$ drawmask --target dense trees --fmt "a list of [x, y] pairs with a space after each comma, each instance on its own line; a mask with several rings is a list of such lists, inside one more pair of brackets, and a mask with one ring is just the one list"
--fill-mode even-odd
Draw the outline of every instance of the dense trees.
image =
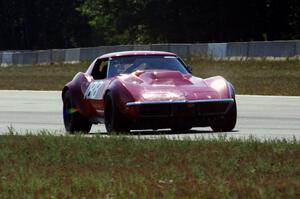
[[87, 19], [79, 14], [81, 13], [75, 9], [82, 4], [82, 0], [4, 0], [0, 0], [0, 49], [33, 49], [56, 48], [61, 48], [84, 45], [91, 45], [90, 40], [91, 29], [87, 23]]
[[43, 0], [0, 0], [0, 49], [30, 49], [59, 48], [119, 44], [158, 43], [171, 42], [175, 43], [200, 42], [216, 42], [262, 40], [300, 39], [300, 0], [213, 0], [209, 1], [201, 0], [83, 0], [53, 0], [49, 1]]

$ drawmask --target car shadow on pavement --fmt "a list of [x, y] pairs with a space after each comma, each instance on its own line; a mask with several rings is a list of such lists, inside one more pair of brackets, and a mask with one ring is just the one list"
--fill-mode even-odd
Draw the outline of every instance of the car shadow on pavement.
[[[205, 130], [207, 129], [200, 130], [196, 129], [192, 129], [192, 130], [185, 131], [181, 131], [163, 130], [142, 130], [144, 131], [137, 130], [129, 132], [123, 133], [119, 133], [119, 135], [134, 135], [132, 136], [141, 135], [151, 135], [155, 136], [160, 135], [177, 135], [194, 134], [204, 134], [202, 135], [208, 134], [213, 135], [217, 135], [225, 133], [232, 133], [239, 132], [238, 130], [234, 130], [229, 132], [215, 132], [211, 130]], [[109, 135], [105, 132], [97, 132], [93, 133], [89, 133], [92, 135], [99, 135], [99, 133], [105, 135]], [[111, 135], [116, 135], [114, 134], [113, 134]]]
[[146, 131], [131, 131], [130, 133], [126, 133], [126, 135], [169, 135], [186, 134], [201, 134], [214, 133], [213, 131], [203, 130], [196, 130], [180, 131], [164, 130], [150, 130]]

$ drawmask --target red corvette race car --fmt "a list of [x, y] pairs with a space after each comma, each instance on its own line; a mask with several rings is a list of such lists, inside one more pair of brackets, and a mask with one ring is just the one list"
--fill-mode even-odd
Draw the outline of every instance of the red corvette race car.
[[62, 91], [63, 107], [63, 118], [66, 131], [71, 132], [79, 131], [86, 133], [90, 131], [92, 124], [104, 123], [108, 133], [113, 132], [127, 132], [131, 130], [146, 129], [155, 129], [170, 128], [175, 131], [185, 131], [195, 127], [202, 127], [209, 126], [215, 131], [230, 131], [235, 127], [237, 114], [236, 108], [235, 93], [233, 86], [221, 76], [217, 76], [205, 79], [202, 79], [191, 75], [191, 67], [189, 67], [175, 54], [167, 52], [153, 51], [128, 51], [126, 52], [119, 52], [102, 55], [93, 61], [86, 72], [79, 72], [70, 82], [66, 84]]

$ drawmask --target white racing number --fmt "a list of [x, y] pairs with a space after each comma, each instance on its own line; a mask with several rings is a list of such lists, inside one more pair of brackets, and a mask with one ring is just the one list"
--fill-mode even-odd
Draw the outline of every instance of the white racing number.
[[98, 95], [100, 92], [102, 86], [104, 82], [100, 80], [96, 80], [96, 81], [91, 82], [85, 93], [84, 98], [87, 99], [97, 99]]

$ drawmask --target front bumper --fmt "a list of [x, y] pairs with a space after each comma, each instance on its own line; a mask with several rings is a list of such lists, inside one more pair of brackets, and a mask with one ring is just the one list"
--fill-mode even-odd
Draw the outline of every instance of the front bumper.
[[175, 126], [186, 125], [192, 127], [198, 127], [209, 126], [224, 123], [224, 116], [234, 103], [234, 99], [230, 98], [228, 99], [221, 99], [199, 100], [187, 100], [165, 101], [138, 102], [130, 102], [126, 104], [128, 108], [133, 108], [138, 109], [138, 117], [133, 122], [133, 127], [138, 129], [149, 128], [169, 128]]

